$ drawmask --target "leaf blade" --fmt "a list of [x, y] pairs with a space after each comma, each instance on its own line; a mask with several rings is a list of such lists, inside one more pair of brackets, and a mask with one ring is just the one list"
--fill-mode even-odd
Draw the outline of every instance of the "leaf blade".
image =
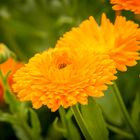
[[88, 105], [81, 106], [81, 110], [83, 117], [86, 122], [87, 126], [90, 131], [90, 133], [91, 133], [94, 140], [108, 140], [108, 131], [106, 127], [105, 122], [103, 118], [102, 113], [99, 107], [93, 99], [89, 98], [89, 102]]

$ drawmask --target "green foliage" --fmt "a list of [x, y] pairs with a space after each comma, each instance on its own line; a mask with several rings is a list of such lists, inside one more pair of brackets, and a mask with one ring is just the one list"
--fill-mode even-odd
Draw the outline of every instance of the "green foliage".
[[[4, 96], [5, 102], [9, 105], [10, 111], [9, 113], [4, 112], [0, 111], [0, 121], [6, 122], [10, 123], [15, 131], [15, 133], [20, 140], [40, 140], [42, 139], [40, 135], [41, 130], [39, 121], [37, 116], [35, 112], [31, 109], [29, 109], [29, 105], [26, 103], [22, 103], [18, 100], [16, 98], [14, 94], [10, 91], [7, 81], [8, 74], [5, 76], [4, 77], [1, 71], [0, 72], [1, 80], [2, 80], [4, 87], [4, 92], [5, 90]], [[29, 126], [28, 119], [30, 119], [31, 123], [31, 127]], [[30, 110], [30, 115], [31, 117], [29, 118], [29, 112]]]
[[69, 132], [68, 132], [71, 140], [77, 139], [75, 140], [81, 140], [81, 137], [77, 127], [76, 128], [76, 124], [72, 121], [73, 113], [72, 114], [71, 110], [68, 110], [68, 111], [66, 115], [67, 123]]
[[81, 106], [81, 110], [83, 117], [83, 118], [85, 121], [87, 126], [90, 131], [90, 132], [92, 135], [92, 139], [97, 140], [108, 140], [108, 132], [104, 119], [102, 115], [102, 113], [99, 107], [96, 103], [92, 98], [89, 98], [89, 100], [88, 105]]
[[140, 132], [140, 93], [137, 93], [136, 97], [133, 103], [133, 106], [131, 114], [133, 123], [136, 128], [136, 129], [138, 132], [139, 134]]
[[63, 135], [66, 139], [71, 140], [75, 140], [73, 139], [80, 140], [81, 140], [81, 137], [79, 132], [75, 124], [72, 120], [73, 114], [71, 110], [69, 109], [67, 112], [67, 114], [63, 109], [59, 112], [61, 112], [60, 114], [61, 122], [56, 116], [56, 120], [55, 118], [53, 125], [56, 132], [57, 131]]
[[123, 126], [122, 115], [119, 114], [121, 114], [120, 110], [117, 110], [118, 106], [116, 100], [114, 100], [113, 95], [113, 94], [110, 88], [105, 92], [105, 96], [101, 98], [97, 98], [96, 101], [100, 106], [103, 112], [103, 114], [108, 122], [111, 124], [118, 126]]
[[38, 133], [39, 135], [41, 132], [41, 128], [38, 117], [36, 113], [33, 109], [30, 109], [31, 121], [32, 128], [33, 132], [35, 135], [36, 137]]
[[107, 13], [111, 10], [111, 6], [109, 9], [109, 4], [102, 0], [95, 1], [93, 0], [38, 0], [8, 0], [4, 1], [4, 0], [0, 2], [0, 29], [1, 33], [0, 37], [0, 41], [5, 43], [11, 50], [15, 52], [20, 59], [27, 61], [29, 57], [36, 53], [49, 48], [50, 47], [54, 47], [58, 39], [64, 32], [68, 31], [71, 27], [76, 26], [84, 19], [85, 19], [92, 15], [99, 21], [102, 11]]
[[[101, 14], [105, 12], [112, 22], [114, 19], [114, 10], [113, 12], [109, 3], [109, 0], [0, 0], [0, 42], [5, 43], [16, 55], [20, 60], [27, 62], [30, 57], [37, 53], [47, 49], [50, 47], [54, 47], [57, 41], [65, 32], [70, 30], [71, 28], [79, 25], [82, 20], [86, 19], [90, 16], [94, 16], [98, 23], [100, 23]], [[5, 102], [9, 105], [4, 108], [2, 108], [0, 112], [0, 121], [9, 123], [12, 127], [17, 137], [21, 140], [41, 140], [43, 135], [44, 139], [51, 140], [60, 140], [68, 138], [72, 140], [78, 140], [83, 139], [84, 135], [80, 133], [80, 128], [74, 119], [73, 113], [71, 110], [67, 110], [64, 115], [66, 123], [66, 129], [60, 117], [58, 117], [58, 113], [51, 113], [45, 108], [47, 110], [46, 114], [36, 113], [31, 107], [29, 103], [22, 103], [18, 101], [8, 87], [6, 77], [3, 77], [3, 80], [5, 88], [5, 96], [4, 94]], [[107, 139], [108, 133], [105, 126], [107, 126], [109, 130], [109, 139], [113, 140], [128, 139], [134, 139], [126, 123], [122, 118], [122, 113], [118, 110], [118, 106], [116, 102], [113, 98], [113, 94], [110, 89], [106, 92], [104, 97], [96, 100], [96, 104], [91, 98], [87, 106], [82, 106], [80, 109], [82, 115], [85, 120], [87, 126], [90, 131], [95, 137], [95, 139]], [[118, 77], [117, 83], [119, 87], [123, 97], [126, 106], [128, 111], [131, 116], [132, 121], [138, 133], [140, 133], [140, 93], [139, 95], [140, 87], [140, 79], [138, 76], [140, 72], [140, 62], [136, 67], [128, 68], [128, 71], [124, 73], [120, 72], [117, 74], [119, 78]], [[124, 11], [123, 10], [122, 15], [125, 15], [127, 19], [131, 19], [139, 23], [139, 19], [132, 12]], [[98, 128], [93, 124], [98, 123]], [[43, 124], [40, 124], [40, 120], [42, 120]], [[4, 135], [8, 135], [6, 131]], [[0, 128], [1, 133], [3, 128]], [[106, 124], [105, 124], [104, 120], [105, 118]], [[45, 132], [42, 135], [42, 131]], [[2, 137], [0, 135], [0, 140]], [[99, 108], [98, 103], [100, 106]]]

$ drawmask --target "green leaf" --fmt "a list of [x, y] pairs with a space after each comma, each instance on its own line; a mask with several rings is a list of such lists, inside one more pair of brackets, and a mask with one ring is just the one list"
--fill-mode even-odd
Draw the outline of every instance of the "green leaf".
[[[68, 136], [69, 136], [71, 140], [75, 140], [73, 139], [77, 140], [81, 140], [81, 137], [79, 132], [77, 128], [72, 120], [72, 116], [65, 119], [67, 119], [67, 120], [68, 134], [69, 132]], [[70, 109], [70, 111], [71, 111], [71, 110]]]
[[18, 111], [17, 109], [18, 113], [17, 111], [18, 116], [20, 116], [20, 118], [25, 119], [23, 120], [28, 121], [29, 113], [29, 109], [30, 107], [28, 103], [26, 102], [20, 102], [20, 104], [18, 106]]
[[18, 125], [13, 123], [12, 126], [16, 135], [19, 139], [20, 140], [30, 140], [30, 138], [26, 133], [25, 129], [22, 127], [20, 126], [22, 125]]
[[10, 108], [10, 110], [13, 114], [14, 113], [19, 111], [20, 102], [18, 101], [17, 100], [14, 94], [13, 94], [7, 89], [6, 89], [4, 94], [4, 98], [7, 104], [9, 104]]
[[57, 116], [54, 121], [52, 126], [53, 126], [55, 130], [63, 134], [65, 133], [65, 129], [61, 126], [60, 126], [59, 122], [59, 118]]
[[124, 122], [122, 120], [122, 116], [120, 110], [116, 111], [117, 107], [118, 109], [118, 105], [116, 101], [117, 100], [112, 100], [114, 99], [111, 89], [109, 89], [104, 93], [105, 95], [105, 96], [101, 98], [98, 98], [95, 100], [97, 104], [99, 104], [103, 112], [103, 116], [104, 115], [106, 120], [111, 124], [118, 126], [124, 125], [123, 124]]
[[[62, 131], [64, 130], [61, 131], [61, 127], [60, 130], [58, 126], [54, 126], [54, 124], [51, 124], [47, 132], [46, 140], [62, 140], [64, 138], [63, 133]], [[57, 119], [56, 120], [57, 122]]]
[[32, 130], [33, 134], [36, 138], [37, 140], [41, 140], [40, 134], [41, 132], [41, 128], [39, 119], [36, 112], [32, 109], [30, 109], [31, 120]]
[[0, 111], [0, 121], [4, 122], [8, 122], [11, 123], [15, 122], [14, 117], [13, 119], [13, 115], [11, 115], [11, 114]]
[[62, 125], [58, 119], [58, 117], [55, 118], [53, 125], [55, 129], [56, 130], [64, 135], [68, 135], [66, 136], [68, 140], [75, 140], [73, 139], [77, 140], [81, 140], [80, 134], [77, 128], [72, 120], [72, 118], [73, 114], [71, 110], [69, 109], [65, 115], [66, 119], [65, 117], [66, 121], [66, 128], [63, 128]]
[[131, 115], [132, 117], [132, 121], [134, 125], [135, 126], [137, 131], [140, 133], [140, 126], [139, 128], [140, 124], [140, 95], [138, 92], [136, 96], [136, 97], [133, 103], [133, 106]]
[[[16, 118], [18, 118], [15, 113], [14, 115], [12, 114], [11, 114], [0, 111], [0, 121], [5, 122], [7, 122], [11, 124], [16, 134], [16, 135], [19, 139], [20, 140], [31, 140], [29, 136], [27, 135], [27, 131], [26, 130], [21, 123], [25, 123], [24, 122], [22, 122]], [[23, 125], [25, 126], [26, 124]]]
[[81, 106], [81, 111], [84, 119], [88, 128], [89, 131], [90, 129], [90, 132], [93, 138], [93, 140], [108, 140], [108, 133], [105, 123], [104, 119], [102, 115], [102, 113], [99, 106], [96, 103], [92, 98], [89, 98], [89, 100], [88, 105], [85, 105]]

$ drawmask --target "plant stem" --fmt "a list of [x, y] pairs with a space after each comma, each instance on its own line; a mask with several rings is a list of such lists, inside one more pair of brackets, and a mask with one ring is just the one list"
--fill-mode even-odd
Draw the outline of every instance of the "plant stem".
[[88, 132], [88, 128], [87, 128], [85, 120], [84, 120], [80, 111], [77, 105], [76, 106], [72, 106], [71, 108], [75, 118], [82, 132], [86, 139], [87, 140], [92, 140], [93, 139], [89, 131]]
[[118, 128], [118, 127], [108, 124], [107, 125], [108, 129], [109, 129], [114, 132], [123, 136], [130, 139], [133, 139], [133, 135], [132, 135], [129, 133], [125, 131], [123, 131], [123, 130]]
[[68, 132], [68, 130], [67, 121], [65, 117], [66, 117], [65, 109], [62, 107], [60, 107], [59, 110], [60, 117], [62, 122], [63, 127], [65, 131], [63, 132], [65, 137], [68, 139], [69, 139]]
[[135, 140], [140, 140], [140, 137], [138, 133], [137, 135], [137, 133], [134, 126], [133, 125], [131, 121], [128, 113], [124, 103], [121, 96], [120, 92], [115, 82], [111, 87], [114, 94], [113, 94], [118, 104], [119, 108], [123, 115], [124, 120], [125, 120], [129, 127], [134, 136]]

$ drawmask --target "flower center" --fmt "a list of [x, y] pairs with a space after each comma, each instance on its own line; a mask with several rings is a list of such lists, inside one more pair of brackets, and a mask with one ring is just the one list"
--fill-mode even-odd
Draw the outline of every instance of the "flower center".
[[58, 69], [62, 69], [66, 67], [68, 65], [66, 63], [62, 63], [58, 65]]
[[65, 68], [69, 65], [72, 64], [72, 60], [71, 59], [68, 55], [67, 53], [63, 52], [61, 55], [61, 53], [56, 55], [54, 59], [54, 63], [56, 67], [56, 68], [60, 70]]

